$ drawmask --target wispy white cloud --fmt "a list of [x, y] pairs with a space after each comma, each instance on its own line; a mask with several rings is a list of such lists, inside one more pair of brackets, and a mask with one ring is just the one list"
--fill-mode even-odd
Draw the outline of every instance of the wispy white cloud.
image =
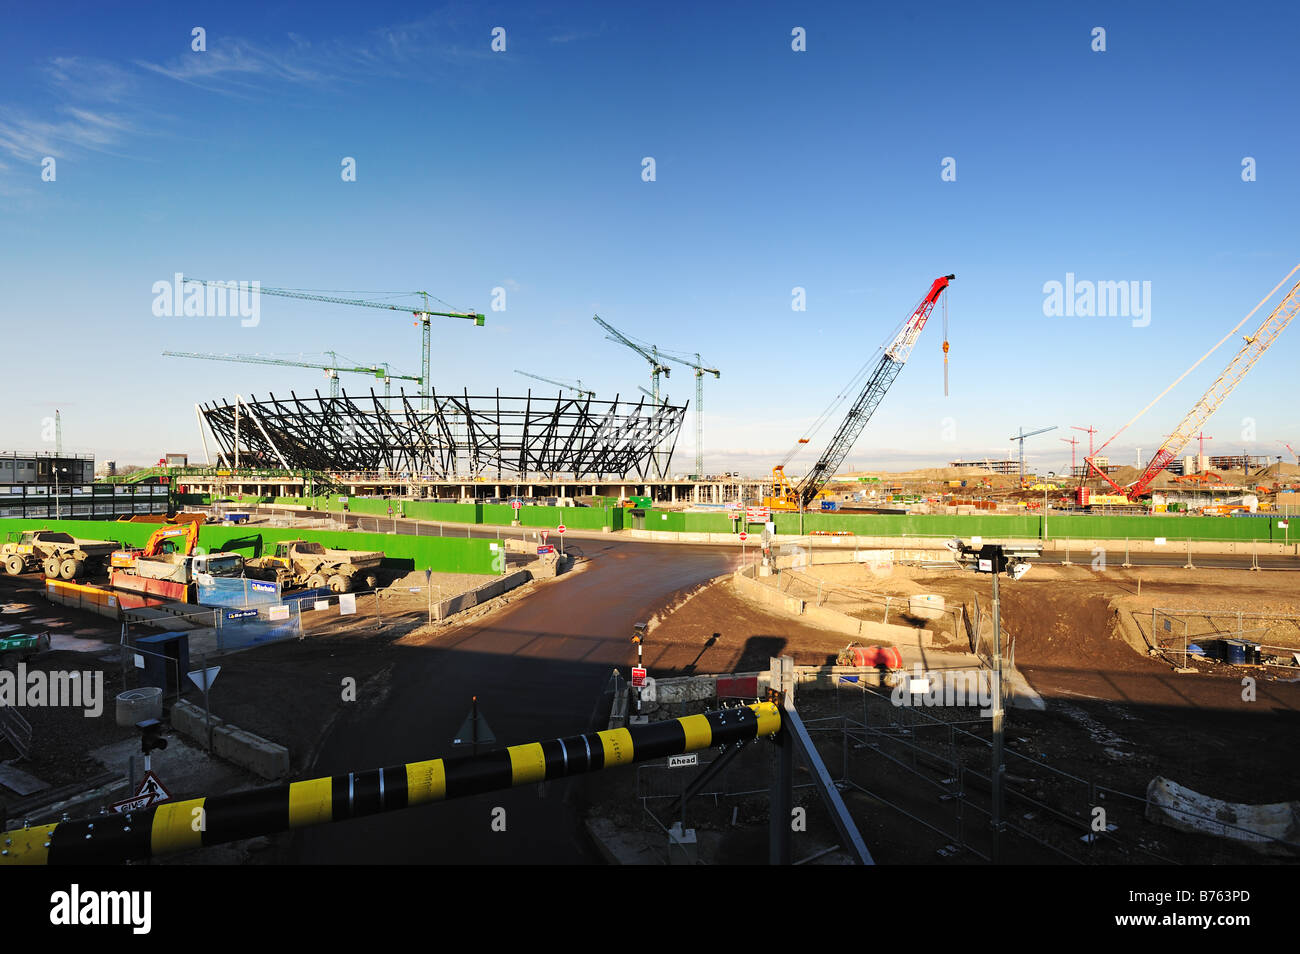
[[55, 57], [45, 65], [44, 72], [50, 85], [71, 101], [95, 101], [120, 103], [138, 90], [138, 79], [129, 71], [116, 64], [97, 58], [75, 57]]
[[[276, 43], [207, 34], [207, 51], [188, 51], [161, 63], [140, 59], [121, 64], [83, 56], [58, 56], [37, 67], [45, 83], [49, 105], [42, 109], [25, 103], [19, 108], [0, 102], [0, 153], [24, 165], [48, 156], [62, 159], [86, 150], [119, 155], [133, 138], [158, 134], [158, 88], [161, 79], [243, 99], [283, 97], [286, 89], [320, 89], [381, 77], [423, 80], [474, 75], [465, 65], [492, 57], [487, 33], [478, 45], [449, 38], [466, 35], [467, 26], [451, 22], [446, 16], [432, 16], [416, 22], [374, 30], [358, 38], [349, 36], [316, 41], [292, 32]], [[10, 179], [20, 170], [0, 166]]]
[[322, 87], [355, 82], [368, 77], [429, 79], [461, 70], [467, 63], [486, 60], [492, 56], [486, 34], [478, 46], [461, 44], [447, 38], [454, 32], [445, 17], [430, 17], [420, 21], [373, 30], [362, 36], [315, 41], [295, 33], [287, 34], [283, 43], [260, 43], [241, 38], [225, 38], [208, 34], [206, 51], [183, 53], [163, 63], [137, 59], [134, 64], [145, 71], [216, 93], [239, 96], [272, 91], [281, 86]]
[[57, 109], [65, 118], [53, 120], [36, 119], [30, 116], [17, 116], [7, 119], [0, 119], [0, 150], [24, 163], [47, 157], [64, 158], [71, 150], [82, 149], [104, 152], [112, 151], [133, 128], [130, 122], [116, 114], [95, 112], [82, 108], [63, 106]]
[[240, 39], [236, 39], [203, 52], [185, 53], [165, 63], [135, 60], [135, 66], [176, 81], [219, 92], [246, 92], [270, 82], [282, 82], [294, 84], [319, 84], [327, 78], [327, 73], [313, 66], [311, 44], [299, 37], [292, 37], [288, 49], [271, 50]]

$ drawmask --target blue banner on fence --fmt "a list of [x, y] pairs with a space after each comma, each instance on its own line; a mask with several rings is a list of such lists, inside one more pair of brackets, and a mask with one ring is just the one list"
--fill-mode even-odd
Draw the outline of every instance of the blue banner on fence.
[[253, 645], [285, 639], [296, 638], [301, 635], [301, 617], [296, 604], [277, 604], [256, 609], [227, 611], [217, 634], [219, 647], [224, 651], [247, 647]]
[[262, 606], [280, 603], [279, 585], [274, 582], [262, 581], [243, 578], [229, 578], [209, 577], [206, 582], [198, 581], [196, 598], [199, 604], [213, 606], [222, 606], [243, 608], [253, 606]]

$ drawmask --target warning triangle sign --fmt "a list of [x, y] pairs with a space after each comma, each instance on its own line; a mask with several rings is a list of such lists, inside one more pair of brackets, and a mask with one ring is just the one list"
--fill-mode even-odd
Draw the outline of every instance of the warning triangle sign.
[[[489, 745], [495, 743], [496, 738], [483, 715], [472, 710], [465, 720], [453, 740], [453, 745]], [[474, 726], [477, 722], [477, 730]]]
[[146, 797], [151, 799], [151, 803], [164, 801], [170, 798], [170, 794], [165, 788], [158, 777], [150, 770], [146, 771], [139, 787], [136, 792], [136, 798]]

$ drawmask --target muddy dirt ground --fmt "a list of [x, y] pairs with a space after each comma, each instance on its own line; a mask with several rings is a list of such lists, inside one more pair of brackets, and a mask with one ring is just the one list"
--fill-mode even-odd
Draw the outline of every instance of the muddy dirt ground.
[[[1140, 799], [1153, 776], [1163, 775], [1204, 794], [1232, 801], [1261, 803], [1300, 800], [1300, 765], [1294, 756], [1300, 730], [1300, 672], [1273, 667], [1239, 667], [1201, 660], [1195, 673], [1177, 673], [1168, 661], [1145, 654], [1152, 607], [1286, 614], [1300, 611], [1293, 576], [1245, 571], [1163, 569], [1136, 571], [1037, 567], [1026, 578], [1001, 585], [1003, 628], [1014, 649], [1015, 663], [1047, 704], [1045, 712], [1011, 710], [1007, 724], [1010, 758], [1024, 773], [1036, 761]], [[861, 607], [874, 607], [879, 596], [936, 593], [973, 609], [977, 596], [986, 618], [991, 606], [991, 582], [985, 577], [908, 569], [884, 578], [862, 567], [814, 567], [811, 573], [831, 577], [845, 606], [852, 585], [862, 593]], [[716, 587], [687, 604], [669, 620], [670, 631], [687, 632], [715, 614], [731, 612], [724, 587]], [[764, 628], [785, 634], [798, 662], [825, 661], [821, 649], [837, 638], [806, 636], [793, 616], [791, 625]], [[1192, 839], [1201, 845], [1193, 861], [1237, 857], [1208, 839]], [[1155, 839], [1177, 854], [1164, 833]], [[1287, 623], [1275, 630], [1284, 640]], [[750, 609], [754, 621], [763, 613]]]
[[[451, 624], [428, 625], [429, 594], [422, 571], [393, 580], [377, 600], [373, 594], [358, 595], [358, 614], [340, 617], [337, 606], [303, 615], [306, 638], [263, 645], [253, 650], [213, 656], [209, 661], [222, 667], [222, 678], [210, 695], [215, 715], [289, 747], [294, 774], [305, 770], [325, 727], [336, 714], [348, 708], [342, 700], [343, 679], [356, 680], [358, 707], [381, 697], [397, 640], [418, 629], [437, 633]], [[34, 751], [18, 766], [53, 788], [98, 779], [106, 770], [89, 754], [104, 745], [130, 738], [136, 731], [116, 726], [114, 700], [119, 691], [139, 685], [138, 672], [128, 669], [124, 678], [119, 649], [121, 625], [98, 615], [51, 604], [43, 596], [43, 581], [36, 575], [0, 576], [0, 634], [50, 632], [54, 650], [27, 660], [27, 670], [69, 670], [103, 676], [102, 712], [91, 718], [80, 708], [46, 706], [21, 710], [33, 729]], [[493, 578], [466, 574], [436, 574], [433, 579], [433, 600], [460, 594]], [[537, 583], [530, 583], [463, 617], [469, 619], [525, 596]], [[187, 683], [181, 696], [199, 704], [202, 694]], [[0, 761], [18, 754], [0, 738]], [[10, 792], [6, 797], [11, 804], [19, 798]], [[137, 634], [156, 631], [137, 627]]]

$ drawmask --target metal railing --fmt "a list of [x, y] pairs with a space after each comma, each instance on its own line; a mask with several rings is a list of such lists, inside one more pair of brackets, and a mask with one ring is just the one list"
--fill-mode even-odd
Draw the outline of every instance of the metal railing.
[[[961, 710], [894, 705], [888, 696], [860, 683], [844, 683], [835, 694], [836, 716], [817, 721], [828, 724], [819, 732], [840, 736], [844, 783], [883, 803], [983, 860], [988, 860], [992, 843], [990, 798], [991, 740], [980, 732], [989, 720], [963, 720]], [[1109, 864], [1143, 858], [1155, 863], [1178, 864], [1177, 853], [1159, 846], [1146, 822], [1148, 798], [1050, 766], [1042, 755], [1026, 755], [1009, 746], [1003, 748], [1005, 804], [1001, 834], [1014, 836], [1004, 843], [1003, 855], [1026, 861], [1062, 860], [1080, 864]], [[1185, 810], [1170, 811], [1206, 830], [1235, 833], [1238, 841], [1270, 842], [1287, 851], [1300, 851], [1300, 845], [1237, 825]], [[861, 716], [856, 718], [842, 705], [844, 691], [856, 691], [862, 696]], [[1161, 834], [1172, 834], [1175, 829], [1163, 828]]]

